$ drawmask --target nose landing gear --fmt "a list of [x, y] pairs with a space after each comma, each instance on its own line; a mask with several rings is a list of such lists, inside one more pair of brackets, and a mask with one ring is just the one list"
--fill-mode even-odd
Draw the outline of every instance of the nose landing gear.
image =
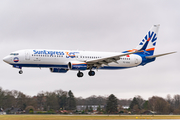
[[19, 74], [22, 74], [23, 73], [22, 69], [20, 69]]

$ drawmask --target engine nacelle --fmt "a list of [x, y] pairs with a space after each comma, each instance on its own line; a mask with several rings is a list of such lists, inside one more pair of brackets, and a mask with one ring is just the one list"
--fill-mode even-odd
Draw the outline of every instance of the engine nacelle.
[[75, 61], [77, 62], [69, 62], [68, 65], [69, 69], [72, 70], [86, 70], [87, 68], [87, 64], [85, 62], [81, 62]]
[[51, 73], [52, 72], [59, 73], [65, 73], [69, 70], [68, 69], [58, 68], [50, 68]]

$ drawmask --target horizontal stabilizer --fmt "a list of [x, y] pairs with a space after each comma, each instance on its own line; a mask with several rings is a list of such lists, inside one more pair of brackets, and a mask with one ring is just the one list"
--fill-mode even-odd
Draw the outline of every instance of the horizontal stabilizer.
[[162, 56], [175, 53], [177, 52], [169, 52], [171, 53], [167, 53], [156, 55], [150, 56], [146, 56], [146, 59], [150, 59]]

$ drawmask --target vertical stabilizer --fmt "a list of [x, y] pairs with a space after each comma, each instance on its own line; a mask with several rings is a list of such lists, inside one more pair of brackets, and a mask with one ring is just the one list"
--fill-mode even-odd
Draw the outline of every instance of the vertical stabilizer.
[[150, 30], [149, 30], [145, 36], [139, 44], [135, 49], [139, 51], [143, 50], [148, 52], [150, 54], [148, 55], [153, 55], [154, 53], [155, 48], [157, 40], [158, 34], [158, 30], [160, 25], [153, 25]]

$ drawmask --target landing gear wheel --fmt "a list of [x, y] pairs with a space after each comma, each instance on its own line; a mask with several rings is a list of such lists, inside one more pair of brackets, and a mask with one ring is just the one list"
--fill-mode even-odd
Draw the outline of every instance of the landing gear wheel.
[[95, 74], [95, 72], [94, 71], [90, 71], [88, 72], [89, 76], [94, 76]]
[[78, 77], [83, 77], [83, 73], [79, 71], [77, 74]]
[[20, 69], [19, 74], [22, 74], [24, 72], [21, 70]]

